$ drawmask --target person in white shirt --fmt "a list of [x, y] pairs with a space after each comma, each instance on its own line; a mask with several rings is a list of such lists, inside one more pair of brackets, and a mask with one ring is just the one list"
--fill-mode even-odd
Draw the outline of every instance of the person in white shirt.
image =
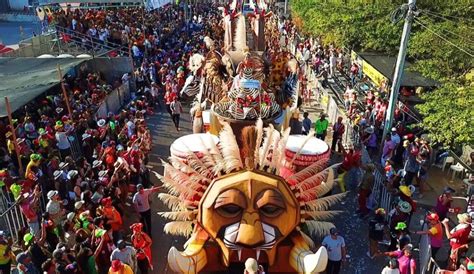
[[135, 207], [136, 211], [140, 214], [141, 218], [140, 222], [144, 224], [144, 230], [148, 235], [152, 236], [151, 229], [151, 210], [149, 202], [149, 195], [159, 191], [161, 187], [154, 187], [146, 190], [142, 184], [137, 184], [137, 194], [136, 192], [132, 200]]
[[323, 240], [322, 245], [327, 248], [328, 256], [328, 262], [326, 270], [326, 274], [337, 274], [340, 272], [341, 264], [346, 258], [346, 247], [345, 242], [343, 237], [338, 235], [338, 231], [336, 227], [330, 228], [330, 235], [326, 236]]
[[170, 105], [170, 107], [172, 115], [172, 119], [174, 123], [177, 130], [178, 131], [180, 131], [179, 124], [180, 119], [180, 115], [183, 111], [182, 105], [178, 99], [177, 95], [174, 99], [174, 100]]

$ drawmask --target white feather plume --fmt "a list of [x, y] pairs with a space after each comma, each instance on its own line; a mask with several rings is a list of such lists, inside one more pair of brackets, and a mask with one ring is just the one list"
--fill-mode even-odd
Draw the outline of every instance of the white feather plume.
[[332, 206], [338, 203], [347, 196], [347, 192], [343, 192], [345, 193], [340, 193], [325, 197], [318, 198], [318, 199], [308, 202], [305, 203], [305, 208], [311, 211], [321, 211], [327, 210]]
[[237, 23], [234, 38], [234, 42], [233, 42], [235, 49], [235, 51], [241, 51], [243, 52], [247, 47], [246, 35], [246, 31], [245, 18], [243, 14], [240, 14], [237, 19]]
[[[263, 165], [268, 165], [269, 167], [269, 172], [273, 172], [276, 168], [277, 162], [277, 156], [279, 149], [280, 151], [279, 145], [280, 139], [281, 141], [280, 134], [277, 130], [274, 130], [274, 134], [273, 132], [272, 136], [273, 137], [271, 142], [270, 147], [272, 153], [270, 158], [269, 156], [265, 157], [265, 160], [269, 162], [268, 163]], [[271, 159], [269, 160], [268, 160], [269, 158]]]
[[263, 134], [263, 120], [260, 118], [257, 119], [256, 126], [257, 138], [256, 143], [255, 154], [254, 158], [256, 162], [255, 165], [256, 167], [259, 163], [260, 157], [260, 148], [262, 144]]
[[165, 233], [175, 235], [187, 237], [191, 236], [193, 230], [192, 226], [193, 222], [189, 221], [172, 221], [174, 222], [170, 222], [166, 223], [163, 230]]
[[215, 176], [224, 171], [225, 169], [225, 162], [222, 156], [221, 152], [213, 140], [212, 136], [209, 136], [211, 137], [205, 139], [207, 145], [210, 149], [210, 153], [213, 157], [216, 164], [213, 168], [212, 171]]
[[276, 164], [275, 166], [276, 170], [276, 174], [280, 174], [280, 170], [283, 166], [285, 162], [285, 151], [290, 134], [290, 132], [291, 128], [288, 127], [283, 133], [279, 143], [278, 146], [278, 150], [276, 150], [276, 156], [275, 154], [276, 160]]
[[220, 141], [219, 146], [223, 156], [225, 164], [225, 172], [228, 173], [232, 171], [242, 169], [243, 167], [242, 161], [240, 155], [240, 151], [236, 139], [231, 127], [227, 122], [222, 122], [223, 128], [220, 133], [219, 136]]
[[331, 228], [335, 227], [334, 223], [311, 220], [307, 220], [306, 219], [305, 224], [308, 230], [313, 237], [317, 237], [321, 238], [329, 234]]
[[176, 221], [190, 221], [194, 219], [196, 214], [196, 212], [194, 211], [174, 211], [170, 212], [158, 212], [157, 214], [164, 218]]
[[158, 193], [158, 198], [171, 210], [175, 211], [180, 210], [185, 210], [186, 208], [186, 206], [183, 200], [178, 197], [171, 195], [167, 193], [160, 193], [159, 195]]
[[264, 128], [265, 133], [265, 137], [263, 139], [263, 145], [261, 149], [262, 151], [260, 152], [259, 159], [259, 169], [262, 170], [263, 170], [267, 155], [270, 148], [270, 146], [273, 140], [273, 135], [275, 131], [272, 124], [270, 124], [269, 127]]

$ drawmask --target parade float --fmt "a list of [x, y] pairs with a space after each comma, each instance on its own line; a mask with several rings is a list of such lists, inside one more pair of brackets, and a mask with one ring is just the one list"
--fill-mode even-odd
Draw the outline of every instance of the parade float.
[[158, 213], [169, 221], [164, 228], [165, 233], [187, 237], [182, 252], [172, 246], [168, 253], [168, 266], [177, 273], [243, 273], [244, 264], [248, 258], [254, 258], [269, 273], [318, 273], [325, 270], [328, 258], [326, 249], [315, 244], [311, 238], [326, 234], [333, 225], [326, 220], [334, 215], [329, 207], [342, 199], [342, 194], [330, 195], [334, 184], [334, 166], [328, 166], [331, 151], [326, 143], [314, 137], [314, 131], [307, 135], [290, 135], [290, 128], [274, 123], [275, 119], [297, 106], [298, 64], [289, 53], [278, 50], [263, 52], [266, 37], [270, 37], [275, 30], [265, 30], [264, 26], [275, 27], [267, 15], [265, 2], [248, 3], [252, 12], [246, 12], [234, 3], [223, 9], [224, 41], [224, 53], [217, 52], [214, 41], [205, 38], [209, 51], [207, 55], [193, 55], [188, 63], [191, 72], [181, 93], [196, 98], [194, 106], [201, 110], [211, 106], [208, 110], [217, 122], [209, 132], [218, 131], [215, 135], [208, 132], [183, 136], [175, 141], [170, 148], [171, 155], [168, 161], [163, 161], [164, 173], [158, 176], [169, 193], [160, 193], [159, 198], [171, 211]]

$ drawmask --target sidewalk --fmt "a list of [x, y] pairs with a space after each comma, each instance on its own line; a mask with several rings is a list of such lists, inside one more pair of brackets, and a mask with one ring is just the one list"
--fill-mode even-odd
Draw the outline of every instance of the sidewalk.
[[[388, 258], [382, 256], [371, 259], [366, 255], [368, 248], [368, 219], [361, 219], [354, 215], [355, 211], [358, 207], [357, 200], [357, 194], [355, 189], [349, 189], [348, 194], [345, 201], [333, 209], [344, 211], [334, 219], [334, 223], [340, 230], [340, 234], [345, 238], [349, 256], [348, 261], [342, 268], [341, 273], [348, 273], [346, 274], [358, 273], [377, 274], [381, 272], [384, 266], [388, 262]], [[410, 225], [410, 231], [414, 232], [422, 229], [422, 222], [425, 218], [426, 212], [434, 207], [438, 196], [442, 193], [445, 186], [449, 186], [456, 190], [455, 196], [464, 196], [466, 191], [465, 187], [460, 179], [456, 178], [454, 182], [450, 182], [452, 176], [447, 174], [449, 167], [443, 171], [436, 167], [431, 167], [428, 173], [428, 178], [422, 198], [416, 199], [419, 207], [412, 217]], [[309, 112], [309, 116], [313, 123], [318, 119], [320, 114], [323, 110], [319, 102], [313, 101], [308, 105], [302, 105], [300, 109]], [[438, 254], [438, 261], [442, 263], [448, 256], [449, 242], [445, 239], [444, 248]], [[453, 202], [453, 207], [460, 207], [463, 211], [466, 206], [466, 201], [456, 198]], [[411, 234], [413, 246], [418, 249], [420, 237], [415, 234]], [[330, 146], [332, 139], [332, 127], [331, 123], [325, 140]], [[314, 88], [315, 83], [308, 82], [308, 86]], [[325, 89], [330, 95], [334, 92], [330, 89]], [[379, 246], [381, 251], [385, 251], [385, 246]], [[338, 155], [332, 155], [337, 159], [342, 161]], [[331, 78], [330, 85], [335, 85], [335, 83]], [[451, 219], [456, 220], [455, 216], [451, 214]], [[363, 159], [364, 162], [370, 159]], [[345, 120], [346, 125], [349, 122]]]

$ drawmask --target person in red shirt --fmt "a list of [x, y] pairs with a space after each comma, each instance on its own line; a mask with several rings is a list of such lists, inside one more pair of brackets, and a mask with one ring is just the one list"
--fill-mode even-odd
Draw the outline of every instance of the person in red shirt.
[[450, 231], [449, 224], [449, 219], [445, 218], [442, 222], [445, 230], [445, 233], [450, 242], [451, 249], [448, 264], [448, 269], [455, 271], [459, 257], [459, 251], [467, 249], [468, 240], [471, 229], [471, 218], [467, 212], [462, 214], [458, 214], [457, 216], [459, 224], [454, 228]]
[[38, 203], [41, 193], [39, 185], [38, 184], [35, 188], [33, 193], [23, 193], [20, 199], [19, 206], [20, 204], [20, 209], [27, 221], [28, 225], [30, 229], [30, 232], [33, 236], [40, 237], [40, 224], [38, 220], [38, 216], [37, 211], [39, 205]]
[[153, 270], [152, 261], [152, 256], [151, 249], [152, 241], [149, 235], [142, 231], [143, 229], [143, 223], [135, 223], [130, 226], [133, 232], [131, 238], [133, 247], [137, 250], [137, 263], [141, 273], [146, 274], [148, 273], [148, 268]]

